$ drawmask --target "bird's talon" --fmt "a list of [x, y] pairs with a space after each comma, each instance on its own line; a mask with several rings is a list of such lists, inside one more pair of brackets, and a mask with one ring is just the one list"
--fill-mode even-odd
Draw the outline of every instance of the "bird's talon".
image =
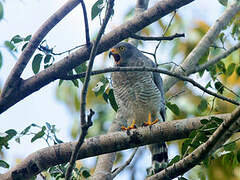
[[151, 121], [151, 115], [149, 112], [148, 121], [143, 123], [143, 126], [149, 126], [157, 123], [159, 120], [157, 119], [152, 122]]
[[137, 128], [135, 122], [135, 120], [133, 120], [131, 125], [127, 127], [122, 126], [121, 129], [121, 130], [125, 130], [123, 131], [127, 130], [136, 129]]

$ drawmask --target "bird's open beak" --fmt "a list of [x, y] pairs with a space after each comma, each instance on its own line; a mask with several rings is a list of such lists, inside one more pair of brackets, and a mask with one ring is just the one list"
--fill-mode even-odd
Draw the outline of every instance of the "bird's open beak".
[[119, 63], [121, 59], [121, 58], [118, 51], [114, 48], [112, 48], [109, 53], [109, 59], [112, 55], [113, 56], [116, 64], [120, 64]]

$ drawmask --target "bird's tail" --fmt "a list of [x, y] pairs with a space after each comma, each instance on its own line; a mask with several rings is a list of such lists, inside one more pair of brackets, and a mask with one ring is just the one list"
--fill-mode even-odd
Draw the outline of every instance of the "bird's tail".
[[148, 175], [152, 175], [162, 170], [167, 166], [168, 158], [168, 150], [167, 146], [165, 142], [161, 142], [161, 143], [152, 144], [148, 146], [151, 152], [152, 156], [152, 167], [147, 170], [148, 171]]

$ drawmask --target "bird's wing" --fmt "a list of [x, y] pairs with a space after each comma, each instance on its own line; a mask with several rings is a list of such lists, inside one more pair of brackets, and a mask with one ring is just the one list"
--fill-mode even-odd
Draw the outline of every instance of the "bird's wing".
[[[161, 94], [161, 104], [164, 106], [160, 109], [160, 113], [162, 117], [163, 121], [165, 121], [166, 117], [166, 112], [165, 99], [163, 85], [163, 81], [159, 73], [155, 72], [153, 72], [153, 79], [155, 84], [159, 90]], [[152, 60], [145, 56], [145, 58], [148, 62], [147, 65], [148, 63], [151, 67], [156, 68], [157, 68], [157, 66]]]

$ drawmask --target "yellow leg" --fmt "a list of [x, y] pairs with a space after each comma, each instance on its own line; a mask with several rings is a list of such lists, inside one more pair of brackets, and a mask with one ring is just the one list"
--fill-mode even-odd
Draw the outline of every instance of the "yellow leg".
[[134, 119], [129, 127], [126, 127], [122, 126], [121, 129], [124, 130], [136, 129], [136, 123]]
[[144, 122], [143, 125], [146, 126], [152, 125], [158, 122], [160, 120], [157, 119], [152, 122], [151, 121], [151, 113], [149, 113], [147, 122]]

